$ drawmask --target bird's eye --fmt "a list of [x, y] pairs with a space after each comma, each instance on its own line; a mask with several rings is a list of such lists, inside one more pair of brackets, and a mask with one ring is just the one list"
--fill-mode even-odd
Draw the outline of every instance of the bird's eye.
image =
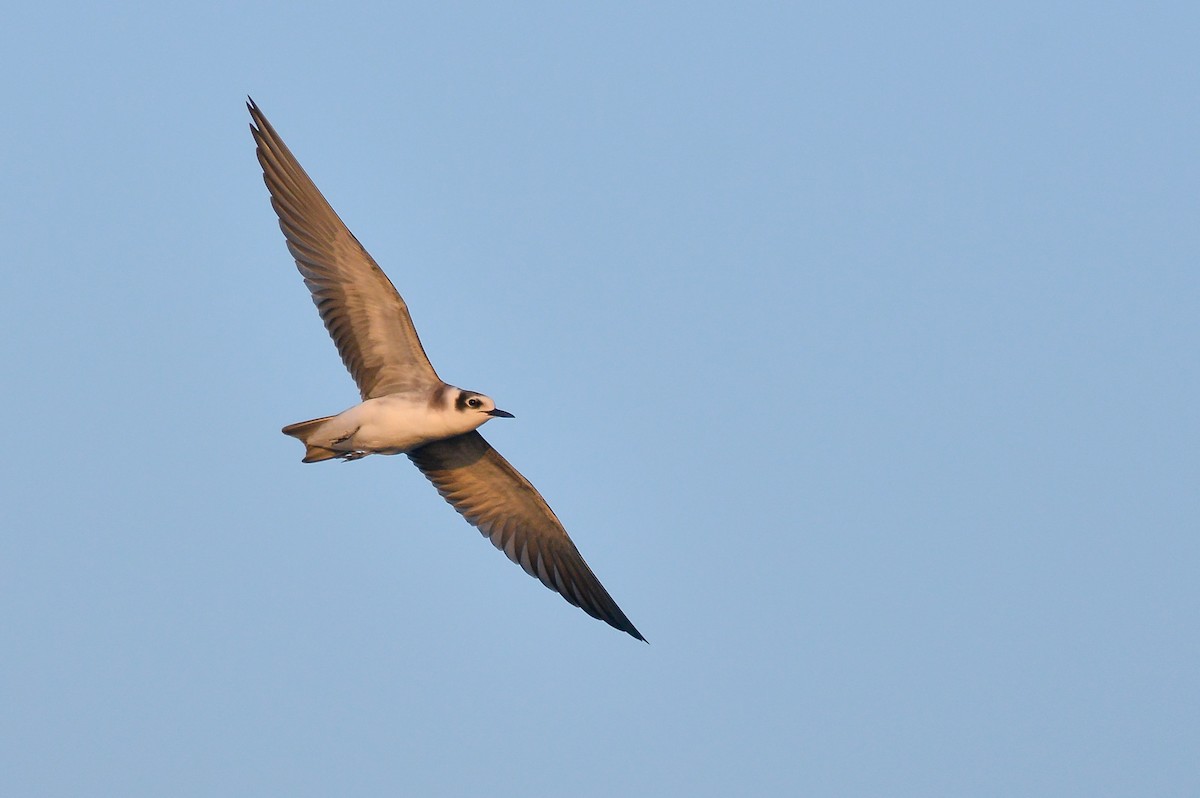
[[480, 407], [481, 403], [478, 398], [472, 398], [467, 401], [467, 406], [471, 408], [476, 408]]

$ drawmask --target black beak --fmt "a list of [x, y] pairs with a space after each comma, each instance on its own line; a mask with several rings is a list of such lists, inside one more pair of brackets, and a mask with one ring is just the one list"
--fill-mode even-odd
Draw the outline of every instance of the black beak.
[[498, 409], [494, 409], [487, 412], [487, 415], [494, 417], [507, 418], [515, 418], [515, 416], [509, 412]]

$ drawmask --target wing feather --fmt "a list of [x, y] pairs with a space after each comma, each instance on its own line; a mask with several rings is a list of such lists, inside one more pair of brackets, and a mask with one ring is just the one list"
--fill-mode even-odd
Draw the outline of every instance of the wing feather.
[[247, 104], [253, 121], [251, 128], [267, 187], [289, 249], [345, 365], [365, 399], [440, 383], [423, 349], [405, 303], [390, 281], [337, 215], [256, 105], [251, 101]]
[[448, 502], [512, 561], [573, 605], [640, 640], [644, 639], [592, 572], [553, 512], [532, 484], [495, 451], [477, 431], [418, 447], [408, 455]]

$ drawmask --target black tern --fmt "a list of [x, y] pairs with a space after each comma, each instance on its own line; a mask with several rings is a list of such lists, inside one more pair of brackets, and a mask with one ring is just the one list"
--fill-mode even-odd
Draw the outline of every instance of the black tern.
[[336, 415], [291, 424], [282, 430], [305, 444], [304, 463], [336, 459], [351, 461], [373, 454], [405, 454], [458, 512], [512, 560], [571, 604], [641, 641], [645, 639], [613, 600], [586, 563], [552, 510], [531, 483], [489, 445], [476, 429], [494, 417], [512, 418], [487, 396], [442, 382], [427, 358], [405, 304], [393, 284], [340, 219], [251, 98], [247, 103], [259, 163], [288, 247], [346, 367], [359, 388], [362, 402]]

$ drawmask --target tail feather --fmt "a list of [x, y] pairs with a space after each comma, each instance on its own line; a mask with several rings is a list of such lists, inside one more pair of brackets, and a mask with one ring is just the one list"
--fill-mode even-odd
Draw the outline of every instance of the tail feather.
[[294, 437], [303, 442], [306, 448], [305, 455], [302, 462], [307, 463], [317, 462], [337, 458], [343, 454], [332, 449], [310, 443], [308, 439], [321, 425], [334, 416], [328, 416], [319, 418], [287, 425], [281, 430], [284, 434]]

